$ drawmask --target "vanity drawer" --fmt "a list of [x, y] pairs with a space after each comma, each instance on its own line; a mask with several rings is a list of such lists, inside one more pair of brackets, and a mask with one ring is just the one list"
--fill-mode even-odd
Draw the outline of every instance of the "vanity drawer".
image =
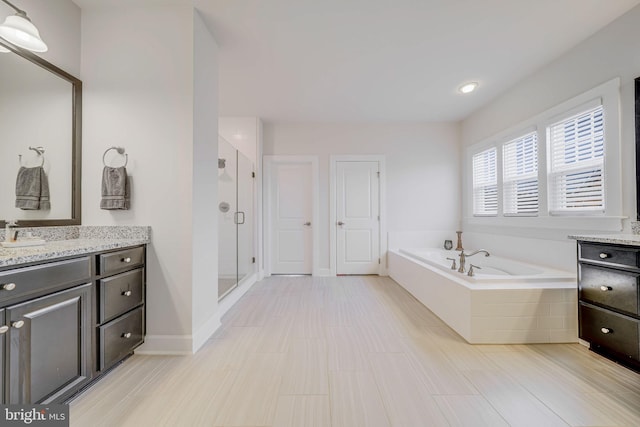
[[143, 308], [141, 307], [103, 326], [99, 327], [100, 350], [99, 369], [104, 370], [123, 358], [134, 350], [138, 346], [143, 343], [144, 329], [144, 315]]
[[144, 263], [144, 247], [137, 247], [120, 251], [107, 253], [99, 255], [99, 270], [101, 275], [109, 274], [140, 265]]
[[580, 260], [594, 261], [610, 265], [636, 268], [640, 267], [639, 257], [638, 256], [639, 250], [635, 248], [630, 248], [619, 246], [612, 246], [599, 244], [585, 243], [580, 243], [579, 248], [580, 249], [579, 256]]
[[4, 271], [0, 272], [0, 303], [10, 300], [42, 294], [49, 290], [61, 289], [90, 281], [91, 275], [91, 266], [90, 257], [82, 257], [68, 260], [61, 261]]
[[99, 323], [103, 323], [116, 317], [143, 303], [143, 294], [144, 270], [141, 268], [119, 274], [99, 281], [99, 293], [100, 297], [99, 306]]
[[588, 304], [580, 303], [580, 338], [612, 351], [623, 355], [636, 361], [640, 361], [640, 321], [599, 308]]
[[584, 264], [580, 264], [579, 271], [579, 295], [581, 300], [587, 300], [596, 303], [608, 306], [614, 309], [629, 313], [634, 315], [638, 315], [638, 285], [640, 273], [629, 272], [600, 267]]

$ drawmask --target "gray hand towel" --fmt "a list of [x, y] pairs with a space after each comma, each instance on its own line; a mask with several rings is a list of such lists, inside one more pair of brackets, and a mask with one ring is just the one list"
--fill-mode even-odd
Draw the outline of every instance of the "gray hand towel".
[[15, 207], [25, 210], [50, 210], [49, 190], [48, 179], [44, 170], [41, 166], [28, 168], [22, 166], [18, 172], [16, 182], [16, 198]]
[[129, 210], [129, 189], [127, 173], [125, 167], [118, 167], [116, 168], [105, 166], [103, 170], [102, 179], [102, 197], [100, 205], [100, 209], [111, 210]]

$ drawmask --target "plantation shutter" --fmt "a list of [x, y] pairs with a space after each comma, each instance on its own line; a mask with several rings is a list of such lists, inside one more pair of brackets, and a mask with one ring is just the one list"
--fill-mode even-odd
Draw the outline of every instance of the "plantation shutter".
[[550, 160], [549, 183], [549, 204], [551, 213], [592, 212], [597, 211], [604, 212], [604, 153], [605, 149], [603, 107], [599, 105], [549, 126], [547, 130], [550, 147], [549, 152]]
[[538, 211], [538, 144], [537, 133], [533, 132], [508, 142], [503, 147], [503, 210], [505, 215], [536, 215]]
[[493, 216], [497, 215], [497, 207], [498, 203], [497, 192], [497, 180], [496, 159], [497, 149], [494, 147], [474, 155], [472, 160], [473, 166], [473, 212], [474, 216]]

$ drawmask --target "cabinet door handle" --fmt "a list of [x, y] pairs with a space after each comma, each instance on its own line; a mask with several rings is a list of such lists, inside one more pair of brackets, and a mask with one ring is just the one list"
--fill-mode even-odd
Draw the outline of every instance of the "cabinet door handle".
[[127, 258], [123, 258], [122, 261], [122, 262], [126, 263], [130, 263], [131, 262], [131, 258], [129, 257], [125, 257]]
[[610, 257], [610, 255], [606, 253], [602, 252], [604, 253], [600, 253], [599, 256], [601, 259], [605, 259]]
[[128, 297], [132, 295], [132, 291], [131, 290], [127, 290], [127, 291], [122, 292], [122, 295]]
[[5, 333], [9, 330], [9, 326], [5, 325], [1, 325], [3, 326], [0, 326], [0, 334], [4, 334]]
[[23, 320], [19, 320], [11, 323], [11, 326], [18, 329], [23, 327], [24, 326], [24, 322]]
[[129, 332], [125, 333], [123, 333], [122, 336], [123, 338], [127, 339], [131, 337], [133, 335]]
[[612, 290], [612, 288], [608, 286], [603, 285], [601, 286], [600, 287], [601, 291], [605, 292], [608, 291]]
[[16, 285], [15, 283], [7, 283], [0, 286], [0, 288], [3, 290], [10, 291], [15, 289]]
[[611, 329], [604, 327], [600, 329], [603, 334], [607, 334], [612, 333]]

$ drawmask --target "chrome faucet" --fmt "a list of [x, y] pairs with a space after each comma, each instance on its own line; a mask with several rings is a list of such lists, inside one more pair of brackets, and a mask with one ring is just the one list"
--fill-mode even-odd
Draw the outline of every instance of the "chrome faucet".
[[465, 254], [463, 249], [460, 253], [460, 265], [457, 271], [461, 273], [465, 273], [466, 272], [465, 267], [466, 262], [466, 258], [477, 254], [481, 252], [485, 253], [485, 257], [489, 257], [490, 256], [489, 252], [483, 249], [480, 249], [469, 254]]

